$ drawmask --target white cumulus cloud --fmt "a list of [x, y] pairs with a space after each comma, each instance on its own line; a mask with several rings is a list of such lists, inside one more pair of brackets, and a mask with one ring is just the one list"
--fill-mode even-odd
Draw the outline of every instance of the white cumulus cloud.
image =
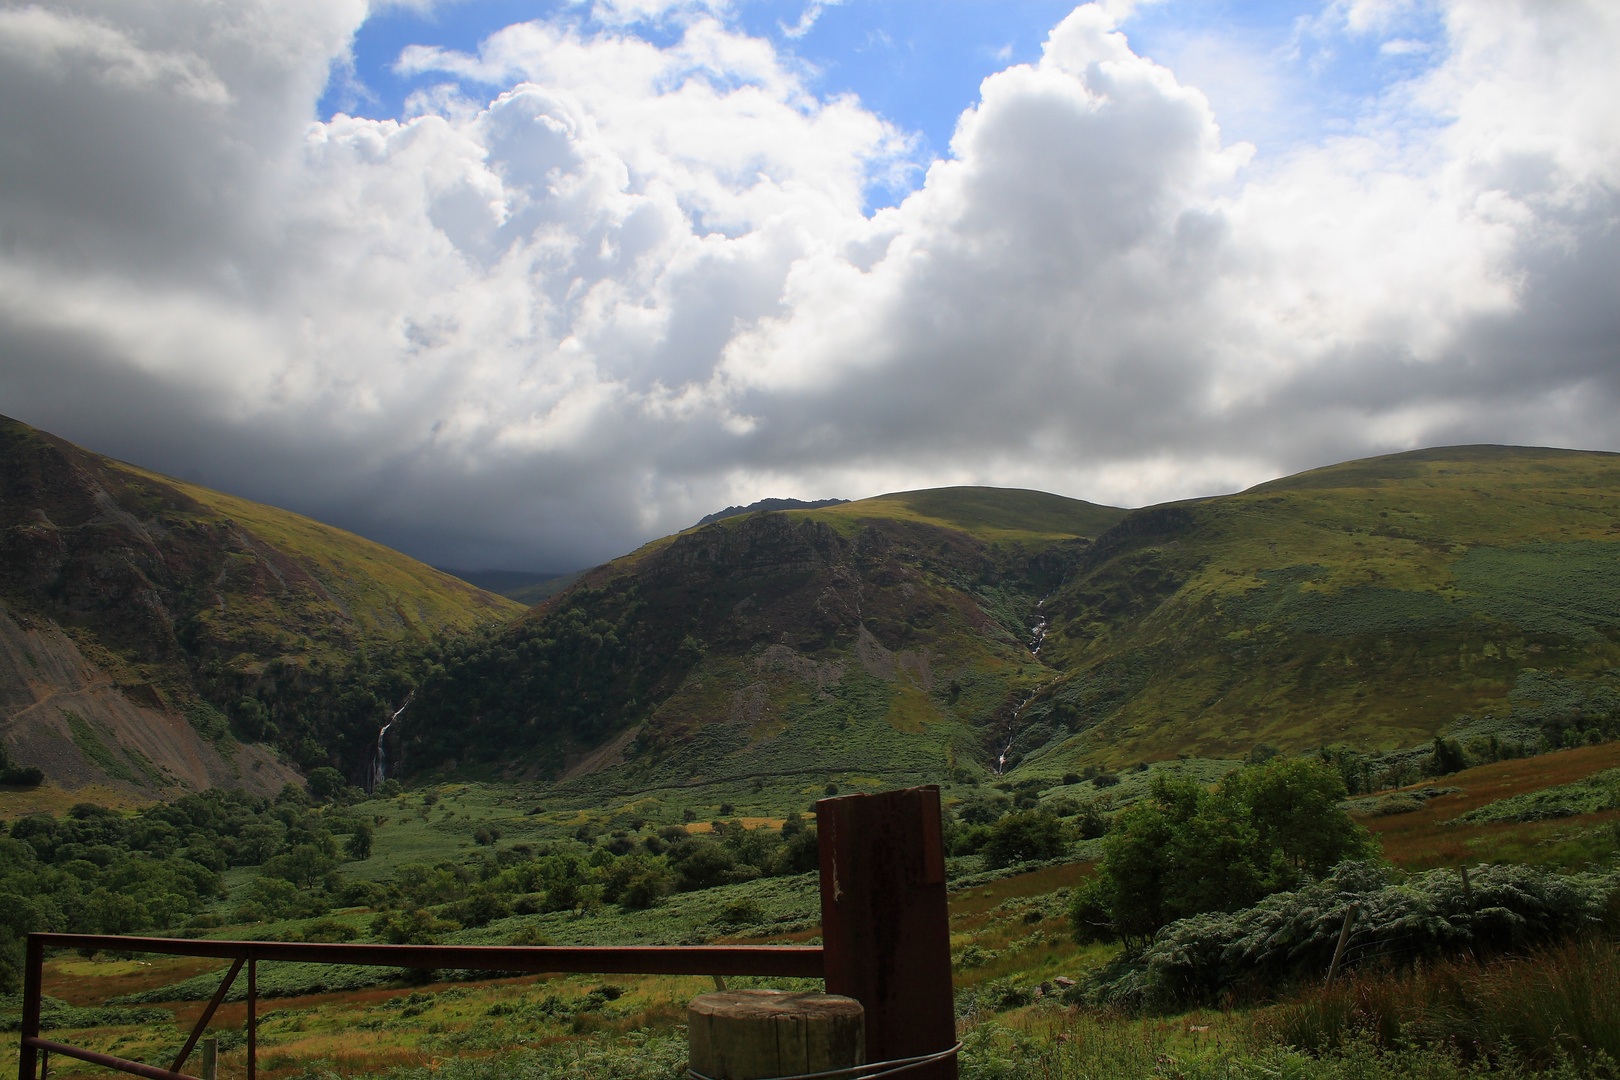
[[[915, 193], [870, 215], [866, 192], [909, 166], [915, 141], [851, 97], [818, 97], [803, 64], [735, 28], [729, 4], [603, 0], [589, 18], [508, 26], [470, 53], [414, 45], [397, 66], [443, 84], [415, 95], [405, 120], [313, 116], [314, 104], [367, 12], [361, 2], [84, 2], [0, 9], [0, 410], [123, 457], [317, 515], [444, 564], [567, 568], [610, 556], [717, 507], [767, 495], [852, 496], [941, 483], [1019, 484], [1130, 504], [1225, 489], [1355, 454], [1465, 440], [1617, 447], [1620, 134], [1611, 119], [1620, 18], [1604, 3], [1448, 3], [1442, 59], [1371, 105], [1359, 126], [1267, 157], [1227, 140], [1206, 97], [1133, 50], [1117, 22], [1128, 6], [1081, 6], [1052, 30], [1040, 61], [994, 73]], [[1400, 27], [1404, 3], [1330, 4], [1318, 21], [1359, 35]], [[647, 18], [659, 20], [661, 45], [637, 34]]]

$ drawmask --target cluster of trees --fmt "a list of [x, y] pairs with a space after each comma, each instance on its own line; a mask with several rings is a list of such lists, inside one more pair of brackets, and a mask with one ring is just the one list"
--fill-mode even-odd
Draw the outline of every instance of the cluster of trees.
[[1169, 922], [1201, 913], [1239, 910], [1270, 894], [1322, 876], [1343, 859], [1369, 856], [1375, 848], [1370, 834], [1336, 805], [1347, 795], [1340, 771], [1320, 759], [1278, 759], [1230, 773], [1214, 790], [1162, 773], [1155, 777], [1150, 796], [1118, 812], [1108, 832], [1098, 870], [1075, 894], [1070, 913], [1077, 940], [1144, 943]]
[[207, 912], [224, 893], [219, 872], [234, 866], [263, 866], [254, 893], [278, 897], [281, 905], [319, 906], [321, 891], [339, 890], [337, 836], [368, 831], [365, 823], [344, 817], [339, 808], [314, 809], [302, 790], [289, 784], [275, 801], [236, 790], [212, 789], [127, 815], [88, 803], [76, 804], [63, 818], [34, 813], [0, 828], [0, 989], [14, 986], [20, 970], [22, 937], [33, 931], [128, 934], [180, 927], [216, 925], [223, 921]]
[[4, 746], [0, 744], [0, 785], [27, 786], [35, 786], [42, 782], [44, 778], [42, 770], [34, 766], [23, 766], [12, 763]]
[[682, 674], [701, 659], [702, 646], [690, 636], [691, 617], [680, 590], [662, 590], [654, 600], [643, 596], [634, 584], [621, 581], [599, 588], [584, 586], [571, 589], [545, 617], [521, 620], [499, 631], [448, 642], [417, 692], [418, 721], [406, 726], [406, 752], [411, 760], [436, 763], [445, 760], [497, 760], [516, 749], [538, 752], [543, 763], [560, 766], [568, 745], [592, 745], [644, 713], [661, 689], [677, 685]]
[[370, 649], [359, 648], [341, 665], [318, 662], [306, 666], [280, 657], [269, 662], [261, 675], [250, 675], [231, 668], [217, 658], [201, 666], [197, 682], [207, 698], [223, 707], [223, 715], [206, 705], [187, 710], [193, 726], [206, 738], [216, 739], [232, 734], [246, 741], [270, 743], [294, 760], [305, 774], [322, 767], [341, 766], [347, 771], [359, 770], [368, 760], [383, 718], [398, 708], [412, 690], [441, 670], [447, 655], [464, 646], [460, 639], [448, 636], [425, 642], [408, 642]]
[[747, 829], [739, 822], [724, 823], [714, 838], [690, 835], [682, 826], [668, 826], [644, 836], [616, 835], [588, 849], [570, 842], [538, 847], [520, 843], [471, 863], [410, 864], [400, 867], [385, 884], [358, 882], [345, 888], [343, 899], [350, 904], [363, 904], [378, 912], [369, 927], [373, 936], [395, 943], [432, 943], [444, 932], [516, 915], [589, 909], [611, 903], [627, 910], [648, 909], [669, 894], [775, 876], [807, 873], [819, 867], [816, 830], [794, 814], [779, 831], [765, 828]]
[[1086, 802], [1059, 796], [1040, 805], [1023, 789], [1012, 786], [1005, 795], [996, 791], [976, 793], [955, 806], [943, 822], [944, 841], [947, 853], [953, 856], [981, 855], [986, 867], [994, 870], [1026, 861], [1044, 861], [1062, 856], [1074, 842], [1103, 836], [1110, 825], [1105, 814], [1112, 802], [1107, 794]]

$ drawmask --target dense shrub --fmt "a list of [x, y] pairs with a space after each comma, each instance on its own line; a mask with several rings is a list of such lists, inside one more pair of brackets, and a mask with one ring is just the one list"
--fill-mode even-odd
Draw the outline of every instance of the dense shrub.
[[1150, 796], [1119, 813], [1107, 835], [1099, 870], [1074, 896], [1070, 912], [1075, 934], [1081, 942], [1119, 938], [1142, 944], [1169, 922], [1206, 911], [1235, 911], [1269, 894], [1325, 872], [1340, 859], [1363, 856], [1372, 850], [1372, 839], [1337, 805], [1346, 792], [1338, 771], [1316, 760], [1274, 760], [1227, 775], [1215, 790], [1161, 774], [1154, 779]]
[[1164, 927], [1147, 947], [1127, 955], [1092, 988], [1093, 999], [1111, 1005], [1159, 1011], [1211, 1000], [1246, 985], [1276, 986], [1296, 977], [1320, 978], [1327, 971], [1350, 905], [1359, 910], [1342, 961], [1348, 970], [1367, 965], [1399, 966], [1466, 952], [1489, 954], [1554, 941], [1582, 929], [1597, 926], [1616, 884], [1613, 878], [1590, 875], [1567, 876], [1523, 865], [1481, 866], [1472, 872], [1469, 892], [1457, 871], [1439, 868], [1396, 884], [1387, 868], [1369, 861], [1346, 861], [1325, 878], [1295, 891], [1276, 894], [1243, 911], [1195, 915]]
[[1620, 1061], [1620, 951], [1598, 935], [1587, 935], [1526, 955], [1483, 963], [1471, 957], [1461, 957], [1407, 971], [1373, 973], [1322, 987], [1313, 983], [1289, 1000], [1254, 1014], [1253, 1033], [1262, 1041], [1293, 1046], [1318, 1054], [1337, 1053], [1358, 1041], [1405, 1054], [1428, 1044], [1452, 1047], [1466, 1060], [1496, 1063], [1514, 1058], [1544, 1070], [1566, 1061], [1587, 1075], [1600, 1075], [1603, 1064]]

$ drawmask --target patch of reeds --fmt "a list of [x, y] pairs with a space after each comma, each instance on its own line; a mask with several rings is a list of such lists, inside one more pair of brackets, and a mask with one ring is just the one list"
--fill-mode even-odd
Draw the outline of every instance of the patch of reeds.
[[1468, 958], [1445, 960], [1399, 973], [1365, 974], [1330, 987], [1305, 990], [1291, 1000], [1257, 1012], [1252, 1020], [1252, 1035], [1258, 1043], [1288, 1045], [1319, 1055], [1355, 1044], [1370, 1044], [1392, 1052], [1440, 1046], [1464, 1060], [1491, 1064], [1510, 1059], [1540, 1070], [1568, 1062], [1593, 1075], [1615, 1075], [1620, 1056], [1620, 949], [1610, 940], [1594, 935], [1540, 950], [1531, 954], [1483, 963]]

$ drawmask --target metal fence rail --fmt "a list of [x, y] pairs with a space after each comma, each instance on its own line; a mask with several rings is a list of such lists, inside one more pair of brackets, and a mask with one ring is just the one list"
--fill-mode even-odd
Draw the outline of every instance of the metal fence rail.
[[[247, 970], [246, 1077], [257, 1080], [257, 963], [263, 961], [524, 973], [639, 974], [823, 978], [829, 991], [857, 998], [865, 1010], [867, 1053], [884, 1059], [938, 1054], [955, 1043], [938, 788], [917, 789], [823, 800], [818, 804], [824, 946], [484, 946], [255, 942], [50, 933], [27, 935], [18, 1080], [42, 1080], [49, 1054], [58, 1054], [155, 1080], [199, 1080], [181, 1071], [242, 969]], [[39, 1038], [44, 955], [52, 947], [229, 959], [233, 961], [170, 1068], [166, 1069]], [[915, 1068], [916, 1080], [956, 1080], [955, 1056]]]
[[[224, 941], [49, 933], [35, 933], [28, 936], [25, 977], [19, 1080], [35, 1080], [35, 1070], [46, 1063], [37, 1055], [60, 1054], [156, 1080], [198, 1080], [180, 1071], [243, 967], [247, 968], [247, 1078], [256, 1080], [257, 964], [260, 960], [422, 969], [451, 969], [499, 972], [700, 975], [744, 975], [821, 978], [824, 972], [823, 949], [818, 946], [724, 946], [600, 947], [409, 945]], [[153, 954], [210, 957], [234, 960], [169, 1070], [39, 1038], [39, 1020], [45, 948], [49, 947], [114, 950]]]

